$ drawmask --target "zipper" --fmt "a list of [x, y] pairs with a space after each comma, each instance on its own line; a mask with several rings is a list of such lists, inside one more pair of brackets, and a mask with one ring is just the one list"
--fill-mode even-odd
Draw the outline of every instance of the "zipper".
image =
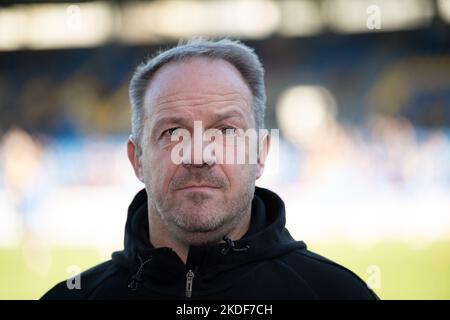
[[193, 271], [191, 270], [189, 270], [186, 275], [186, 298], [191, 298], [192, 296], [192, 291], [193, 279], [195, 275]]

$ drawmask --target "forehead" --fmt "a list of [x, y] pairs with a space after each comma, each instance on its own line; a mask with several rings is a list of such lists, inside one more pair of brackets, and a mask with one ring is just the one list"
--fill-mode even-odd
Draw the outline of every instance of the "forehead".
[[[145, 95], [144, 106], [147, 114], [152, 114], [157, 113], [162, 109], [166, 109], [181, 106], [196, 105], [200, 106], [215, 105], [218, 107], [228, 105], [236, 105], [246, 112], [251, 112], [251, 107], [253, 98], [250, 89], [240, 73], [234, 66], [225, 60], [200, 57], [193, 57], [182, 61], [169, 63], [160, 68], [155, 74], [149, 83]], [[215, 108], [209, 108], [212, 112]]]

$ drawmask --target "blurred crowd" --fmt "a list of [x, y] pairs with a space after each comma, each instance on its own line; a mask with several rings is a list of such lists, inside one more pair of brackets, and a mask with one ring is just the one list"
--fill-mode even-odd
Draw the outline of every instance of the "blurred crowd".
[[[256, 183], [277, 191], [286, 202], [289, 228], [296, 237], [303, 240], [346, 238], [357, 244], [370, 243], [385, 239], [399, 239], [416, 243], [450, 236], [450, 61], [450, 44], [424, 30], [371, 35], [324, 36], [304, 39], [272, 39], [248, 42], [260, 56], [266, 68], [266, 82], [268, 98], [266, 122], [268, 128], [280, 128], [279, 150], [272, 150], [264, 176]], [[143, 186], [135, 177], [125, 154], [131, 115], [127, 91], [129, 78], [135, 66], [157, 47], [104, 46], [99, 48], [50, 51], [0, 53], [0, 246], [16, 245], [30, 236], [52, 244], [80, 246], [121, 247], [127, 207], [131, 198]]]
[[[444, 130], [418, 130], [403, 118], [377, 116], [370, 120], [365, 127], [351, 128], [335, 123], [309, 144], [281, 138], [277, 164], [269, 157], [266, 175], [256, 184], [278, 191], [287, 203], [290, 231], [300, 238], [348, 237], [371, 241], [389, 238], [428, 240], [450, 235], [450, 199], [450, 133]], [[126, 156], [126, 135], [118, 136], [55, 139], [48, 136], [33, 136], [21, 128], [13, 127], [3, 135], [0, 144], [0, 227], [0, 244], [12, 246], [30, 234], [55, 244], [74, 245], [120, 246], [128, 202], [136, 191], [143, 187], [135, 178]], [[100, 226], [103, 233], [97, 233]]]

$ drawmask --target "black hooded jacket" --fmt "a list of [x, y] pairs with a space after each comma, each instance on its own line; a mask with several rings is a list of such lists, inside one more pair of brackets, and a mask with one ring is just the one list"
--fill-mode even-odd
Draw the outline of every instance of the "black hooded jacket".
[[225, 243], [190, 247], [186, 265], [171, 248], [154, 248], [149, 241], [147, 206], [147, 196], [144, 188], [137, 194], [129, 207], [126, 225], [124, 251], [114, 252], [111, 259], [80, 274], [81, 288], [68, 289], [66, 281], [61, 282], [44, 295], [41, 299], [232, 299], [378, 299], [360, 278], [349, 270], [308, 250], [304, 242], [294, 240], [285, 227], [285, 210], [283, 201], [274, 193], [266, 189], [256, 187], [252, 207], [252, 212], [250, 228], [242, 238], [235, 241], [227, 239]]

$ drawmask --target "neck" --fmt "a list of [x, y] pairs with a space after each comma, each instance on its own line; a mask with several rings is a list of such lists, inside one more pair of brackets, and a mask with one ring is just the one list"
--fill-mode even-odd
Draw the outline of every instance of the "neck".
[[189, 250], [189, 246], [196, 244], [210, 244], [223, 242], [222, 237], [226, 235], [231, 239], [236, 240], [240, 239], [249, 230], [251, 215], [251, 206], [247, 211], [247, 212], [241, 215], [239, 221], [235, 221], [232, 225], [223, 226], [220, 229], [210, 233], [191, 233], [176, 237], [168, 229], [161, 217], [150, 204], [148, 206], [150, 243], [156, 248], [161, 247], [168, 247], [175, 251], [185, 265], [186, 263]]

